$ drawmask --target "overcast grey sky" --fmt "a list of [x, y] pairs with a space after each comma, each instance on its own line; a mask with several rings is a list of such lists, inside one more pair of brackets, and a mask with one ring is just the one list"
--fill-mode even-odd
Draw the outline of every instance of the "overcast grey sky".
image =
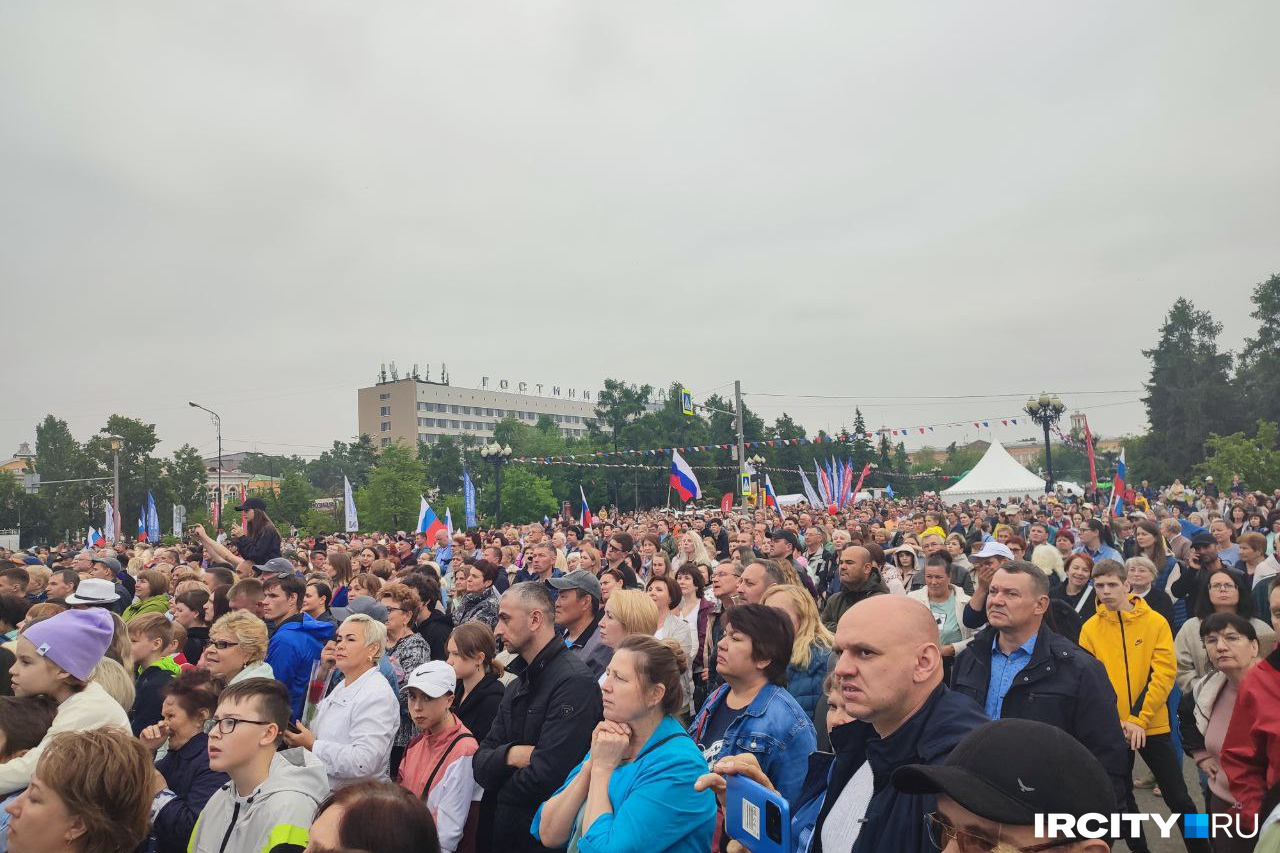
[[[84, 440], [115, 411], [155, 421], [167, 452], [185, 440], [213, 453], [213, 429], [187, 399], [221, 410], [228, 449], [311, 453], [356, 431], [355, 388], [373, 381], [380, 362], [448, 364], [455, 385], [477, 385], [481, 375], [597, 389], [605, 376], [660, 383], [680, 377], [699, 394], [742, 378], [748, 392], [853, 396], [846, 400], [748, 398], [769, 419], [785, 409], [812, 430], [848, 425], [859, 401], [871, 426], [905, 427], [1017, 414], [1020, 396], [943, 401], [921, 397], [1058, 391], [1104, 435], [1142, 429], [1143, 349], [1178, 294], [1213, 310], [1232, 349], [1251, 331], [1249, 288], [1280, 269], [1279, 3], [1125, 3], [487, 2], [8, 3], [0, 13], [0, 261], [8, 344], [0, 368], [0, 459], [53, 411]], [[974, 436], [972, 428], [936, 431], [934, 443]], [[1035, 431], [1009, 428], [995, 435], [1013, 441]]]

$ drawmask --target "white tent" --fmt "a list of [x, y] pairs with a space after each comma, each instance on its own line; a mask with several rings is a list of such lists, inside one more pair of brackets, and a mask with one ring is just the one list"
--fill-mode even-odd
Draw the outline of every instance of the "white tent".
[[993, 441], [982, 458], [964, 477], [940, 494], [944, 502], [950, 505], [969, 500], [988, 500], [1044, 494], [1044, 480], [1028, 470], [1015, 460], [999, 442]]

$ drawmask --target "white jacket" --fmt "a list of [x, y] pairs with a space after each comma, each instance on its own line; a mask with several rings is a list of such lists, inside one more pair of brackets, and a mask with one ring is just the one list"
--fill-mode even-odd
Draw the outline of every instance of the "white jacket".
[[23, 755], [0, 764], [0, 794], [6, 794], [23, 789], [28, 785], [39, 758], [49, 741], [55, 734], [68, 731], [84, 731], [107, 726], [118, 726], [127, 732], [131, 731], [129, 719], [121, 705], [106, 692], [97, 682], [90, 682], [83, 690], [70, 696], [59, 705], [52, 726], [40, 743]]
[[389, 781], [388, 766], [392, 742], [400, 724], [399, 703], [387, 680], [375, 665], [353, 683], [343, 681], [326, 697], [318, 703], [312, 731], [316, 739], [311, 751], [326, 765], [329, 784], [332, 790], [368, 779]]
[[[971, 598], [958, 586], [952, 583], [951, 588], [956, 612], [955, 617], [963, 638], [953, 645], [956, 654], [968, 645], [976, 631], [965, 626], [963, 619], [963, 614]], [[920, 602], [931, 611], [927, 586], [907, 593], [907, 597]]]

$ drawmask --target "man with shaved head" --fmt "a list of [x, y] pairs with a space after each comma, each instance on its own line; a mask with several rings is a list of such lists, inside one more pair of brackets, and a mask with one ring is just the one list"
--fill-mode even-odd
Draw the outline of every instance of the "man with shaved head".
[[[921, 816], [935, 811], [934, 794], [905, 794], [883, 783], [900, 765], [940, 765], [963, 736], [988, 721], [979, 706], [970, 698], [950, 691], [943, 683], [943, 670], [938, 628], [930, 612], [914, 600], [899, 595], [875, 595], [853, 604], [839, 619], [836, 634], [837, 664], [834, 671], [847, 713], [856, 719], [831, 731], [831, 743], [836, 755], [829, 779], [828, 789], [809, 848], [814, 853], [855, 853], [890, 849], [904, 853], [936, 851]], [[842, 552], [841, 559], [859, 557], [851, 547]]]
[[830, 596], [822, 613], [822, 620], [828, 629], [834, 631], [842, 616], [857, 603], [874, 596], [887, 594], [889, 589], [882, 579], [878, 567], [883, 561], [883, 551], [877, 546], [848, 545], [839, 552], [837, 564], [840, 590]]

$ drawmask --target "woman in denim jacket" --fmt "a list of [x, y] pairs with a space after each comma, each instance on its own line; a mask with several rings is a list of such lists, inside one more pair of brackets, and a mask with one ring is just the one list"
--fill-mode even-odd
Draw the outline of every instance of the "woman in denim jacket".
[[716, 649], [718, 673], [726, 682], [707, 699], [689, 730], [711, 768], [720, 758], [748, 752], [755, 755], [763, 771], [793, 806], [805, 776], [808, 756], [816, 750], [816, 734], [812, 722], [786, 688], [786, 670], [791, 657], [794, 634], [789, 619], [773, 607], [749, 604], [736, 606], [725, 615], [725, 632]]

